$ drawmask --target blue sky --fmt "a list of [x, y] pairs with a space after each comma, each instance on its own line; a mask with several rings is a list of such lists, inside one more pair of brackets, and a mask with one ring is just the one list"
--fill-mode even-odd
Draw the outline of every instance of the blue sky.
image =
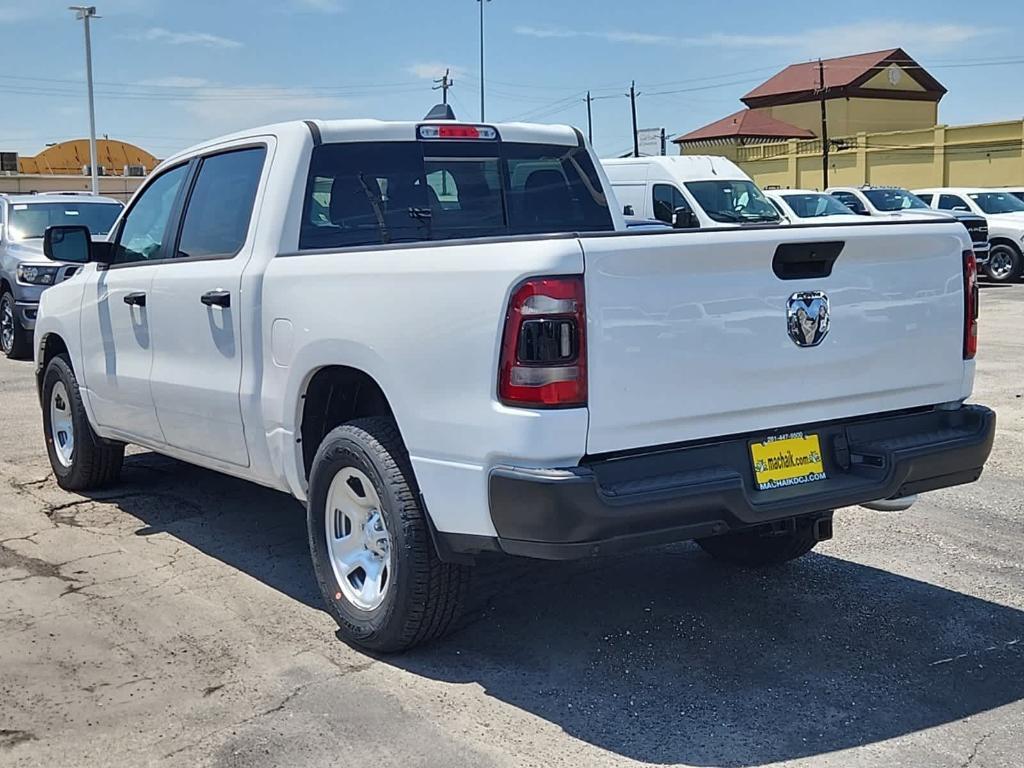
[[[1024, 117], [1024, 1], [986, 0], [980, 3], [904, 0], [899, 3], [746, 2], [697, 3], [692, 0], [647, 0], [643, 3], [602, 0], [494, 0], [487, 5], [488, 120], [529, 119], [587, 125], [583, 93], [593, 92], [595, 145], [605, 155], [630, 147], [629, 82], [637, 80], [639, 125], [682, 133], [739, 109], [739, 97], [788, 63], [901, 45], [950, 89], [940, 107], [940, 121], [954, 124]], [[282, 119], [313, 117], [420, 118], [437, 99], [430, 82], [447, 66], [454, 73], [453, 104], [460, 118], [477, 119], [479, 110], [478, 3], [470, 0], [94, 0], [103, 18], [93, 23], [98, 132], [138, 143], [159, 156], [220, 133]], [[64, 0], [0, 0], [4, 76], [1, 80], [0, 147], [32, 155], [48, 143], [87, 134], [82, 32]]]

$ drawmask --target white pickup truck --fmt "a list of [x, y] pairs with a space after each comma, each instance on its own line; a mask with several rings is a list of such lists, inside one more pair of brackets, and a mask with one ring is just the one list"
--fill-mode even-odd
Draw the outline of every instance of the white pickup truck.
[[781, 562], [802, 555], [831, 534], [832, 509], [858, 504], [901, 509], [916, 493], [977, 480], [992, 446], [994, 413], [963, 401], [971, 394], [975, 367], [977, 293], [970, 239], [955, 220], [628, 233], [604, 172], [577, 130], [566, 127], [425, 122], [307, 121], [265, 127], [215, 140], [166, 160], [137, 192], [106, 243], [93, 243], [83, 227], [53, 227], [44, 238], [51, 259], [89, 265], [43, 295], [34, 340], [46, 448], [58, 483], [82, 491], [117, 481], [126, 442], [284, 491], [306, 502], [311, 559], [327, 605], [347, 641], [378, 651], [399, 651], [444, 633], [457, 619], [475, 556], [492, 552], [548, 559], [580, 558], [661, 542], [695, 540], [714, 557], [749, 565]]

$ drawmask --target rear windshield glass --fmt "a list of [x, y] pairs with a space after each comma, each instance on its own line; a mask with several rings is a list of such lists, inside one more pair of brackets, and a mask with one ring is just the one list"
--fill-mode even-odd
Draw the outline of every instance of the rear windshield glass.
[[326, 248], [391, 243], [547, 233], [609, 231], [614, 229], [608, 203], [588, 153], [583, 148], [549, 145], [474, 141], [330, 143], [313, 149], [299, 244], [300, 248]]
[[11, 205], [11, 238], [17, 240], [23, 239], [42, 238], [47, 227], [61, 225], [81, 225], [89, 227], [91, 235], [104, 235], [108, 233], [123, 207], [117, 203], [28, 203]]
[[919, 197], [901, 189], [871, 189], [864, 190], [864, 194], [877, 210], [888, 212], [910, 209], [922, 209], [928, 207]]
[[782, 196], [786, 202], [797, 216], [801, 218], [810, 218], [833, 215], [855, 215], [850, 209], [838, 200], [830, 195], [822, 194], [792, 194]]

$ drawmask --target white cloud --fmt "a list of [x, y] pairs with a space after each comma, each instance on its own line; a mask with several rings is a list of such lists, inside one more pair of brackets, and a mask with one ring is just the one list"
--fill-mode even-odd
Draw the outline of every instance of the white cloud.
[[161, 42], [173, 45], [194, 45], [211, 48], [231, 49], [240, 48], [243, 44], [239, 41], [209, 33], [196, 31], [182, 32], [174, 32], [161, 27], [154, 27], [141, 32], [126, 36], [132, 39], [154, 42]]
[[263, 124], [295, 119], [316, 118], [328, 119], [342, 115], [350, 108], [347, 100], [307, 88], [294, 88], [270, 85], [232, 86], [206, 84], [180, 96], [182, 108], [195, 119], [189, 124], [196, 126], [198, 134], [214, 136]]
[[584, 32], [555, 28], [541, 28], [530, 26], [519, 26], [514, 29], [516, 34], [541, 38], [570, 38], [582, 36], [589, 36], [593, 34]]
[[421, 62], [413, 64], [406, 68], [406, 71], [418, 78], [426, 80], [440, 79], [447, 69], [451, 78], [459, 78], [463, 76], [465, 72], [461, 67], [435, 62]]
[[196, 88], [205, 86], [210, 84], [206, 78], [178, 76], [167, 76], [140, 80], [137, 85], [158, 87], [177, 88]]
[[595, 31], [526, 26], [519, 26], [514, 31], [518, 34], [543, 39], [589, 38], [618, 43], [683, 47], [757, 48], [783, 48], [809, 56], [835, 56], [901, 46], [910, 53], [931, 53], [951, 49], [990, 34], [990, 29], [964, 24], [932, 23], [914, 23], [894, 21], [880, 21], [816, 28], [797, 33], [783, 34], [740, 34], [715, 32], [700, 36], [675, 36], [623, 30]]
[[344, 8], [344, 3], [340, 0], [292, 0], [291, 6], [297, 10], [331, 14], [341, 12]]

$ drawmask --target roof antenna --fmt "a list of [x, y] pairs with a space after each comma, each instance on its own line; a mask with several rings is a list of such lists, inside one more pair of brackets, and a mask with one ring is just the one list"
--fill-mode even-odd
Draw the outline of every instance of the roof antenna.
[[453, 121], [457, 119], [450, 105], [446, 104], [437, 104], [427, 114], [424, 119], [433, 121], [436, 120], [451, 120]]

